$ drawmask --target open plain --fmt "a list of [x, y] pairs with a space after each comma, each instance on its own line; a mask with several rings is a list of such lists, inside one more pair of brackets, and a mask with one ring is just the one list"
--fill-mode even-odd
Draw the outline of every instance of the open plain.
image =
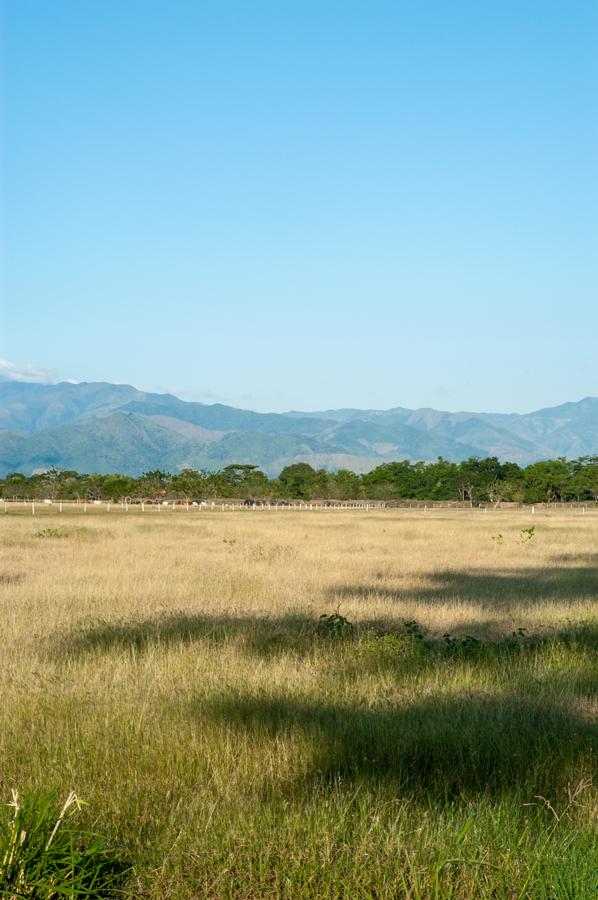
[[72, 510], [59, 515], [56, 508], [11, 509], [1, 517], [0, 796], [9, 800], [11, 789], [75, 791], [84, 800], [83, 821], [123, 848], [132, 867], [125, 886], [126, 896], [156, 898], [524, 898], [592, 900], [598, 893], [598, 512], [566, 509], [531, 514], [529, 510], [197, 511]]

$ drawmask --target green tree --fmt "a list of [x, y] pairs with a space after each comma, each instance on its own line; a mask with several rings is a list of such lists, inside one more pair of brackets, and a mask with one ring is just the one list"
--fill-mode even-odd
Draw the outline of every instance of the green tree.
[[318, 496], [323, 497], [329, 496], [332, 499], [351, 500], [358, 499], [362, 496], [362, 483], [359, 475], [347, 469], [342, 469], [333, 474], [324, 473], [327, 490], [320, 492], [318, 490]]
[[526, 502], [552, 502], [564, 499], [569, 478], [569, 467], [564, 457], [559, 459], [543, 461], [532, 464], [525, 469], [525, 483], [526, 487], [525, 498]]
[[169, 492], [178, 498], [189, 500], [201, 498], [205, 495], [206, 481], [204, 473], [190, 468], [185, 468], [180, 472], [171, 476], [169, 486]]
[[567, 499], [586, 500], [598, 500], [598, 456], [586, 456], [572, 461], [569, 465], [569, 475], [567, 487]]
[[102, 494], [104, 499], [117, 501], [125, 497], [138, 496], [142, 496], [137, 480], [125, 475], [115, 474], [109, 474], [103, 477]]
[[267, 495], [269, 487], [269, 483], [267, 477], [257, 466], [249, 464], [232, 464], [227, 466], [222, 470], [221, 474], [225, 491], [225, 496], [242, 497], [254, 499]]
[[137, 491], [140, 497], [145, 497], [151, 499], [159, 499], [166, 496], [170, 479], [170, 475], [166, 472], [160, 469], [156, 469], [143, 473], [137, 481]]
[[311, 499], [313, 495], [313, 491], [318, 478], [318, 473], [308, 463], [296, 463], [283, 468], [278, 478], [287, 497], [301, 499]]

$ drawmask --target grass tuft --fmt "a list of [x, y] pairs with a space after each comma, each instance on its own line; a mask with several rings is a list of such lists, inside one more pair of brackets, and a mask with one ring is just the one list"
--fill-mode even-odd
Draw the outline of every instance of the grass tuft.
[[34, 537], [39, 538], [45, 539], [52, 538], [61, 538], [66, 537], [66, 533], [63, 529], [50, 527], [48, 527], [38, 531], [34, 533]]
[[44, 794], [33, 794], [22, 797], [13, 789], [11, 801], [6, 805], [7, 811], [0, 821], [0, 896], [12, 898], [34, 898], [38, 900], [67, 897], [106, 898], [119, 896], [128, 868], [122, 855], [109, 847], [101, 836], [74, 828], [72, 821], [77, 812], [81, 810], [81, 801], [71, 790], [62, 806], [57, 805], [57, 791], [51, 791]]

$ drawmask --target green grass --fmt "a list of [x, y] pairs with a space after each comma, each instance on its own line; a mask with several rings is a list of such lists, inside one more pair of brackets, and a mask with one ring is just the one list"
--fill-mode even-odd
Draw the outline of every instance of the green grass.
[[[356, 637], [344, 630], [323, 633], [319, 619], [190, 619], [180, 616], [98, 625], [66, 639], [71, 648], [62, 662], [64, 676], [82, 661], [107, 675], [111, 663], [126, 655], [142, 674], [159, 653], [166, 665], [189, 649], [209, 662], [214, 675], [177, 685], [175, 698], [149, 698], [145, 712], [135, 724], [137, 706], [112, 718], [111, 748], [104, 739], [105, 764], [117, 775], [132, 768], [124, 748], [136, 746], [135, 772], [158, 770], [171, 788], [171, 797], [141, 797], [129, 784], [125, 789], [147, 830], [136, 838], [138, 869], [147, 867], [147, 842], [160, 848], [148, 888], [153, 896], [244, 896], [333, 897], [354, 896], [590, 898], [598, 885], [598, 850], [588, 799], [598, 751], [598, 727], [571, 703], [598, 691], [598, 629], [586, 627], [538, 642], [516, 636], [498, 642], [426, 641], [413, 626], [381, 634], [365, 628]], [[90, 721], [98, 720], [95, 700], [68, 714], [87, 725], [82, 762], [92, 779], [99, 735], [89, 732]], [[237, 682], [227, 685], [226, 666], [232, 659], [248, 667], [265, 667], [241, 690]], [[65, 741], [70, 725], [63, 713], [56, 724]], [[234, 772], [234, 792], [220, 784], [226, 771]], [[176, 735], [176, 746], [169, 755], [169, 735]], [[409, 701], [397, 701], [398, 685]]]
[[56, 792], [51, 791], [46, 794], [34, 794], [22, 797], [13, 789], [6, 813], [0, 816], [0, 897], [51, 900], [55, 898], [106, 898], [122, 896], [121, 890], [128, 868], [120, 852], [107, 846], [101, 836], [76, 829], [72, 821], [82, 806], [75, 793], [70, 792], [63, 804], [58, 804]]

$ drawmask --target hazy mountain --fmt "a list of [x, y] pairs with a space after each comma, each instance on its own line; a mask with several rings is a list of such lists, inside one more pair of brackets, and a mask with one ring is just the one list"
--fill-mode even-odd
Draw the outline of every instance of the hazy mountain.
[[135, 476], [158, 466], [175, 471], [182, 465], [193, 465], [196, 461], [193, 454], [196, 445], [175, 432], [158, 426], [139, 417], [116, 412], [111, 415], [87, 421], [79, 421], [50, 430], [27, 435], [8, 432], [0, 435], [0, 472], [19, 470], [28, 473], [53, 466], [87, 472], [126, 472]]
[[188, 467], [215, 470], [232, 463], [253, 463], [256, 459], [265, 472], [276, 473], [289, 462], [319, 454], [323, 465], [331, 454], [343, 455], [343, 447], [321, 443], [312, 437], [287, 434], [273, 435], [258, 431], [237, 431], [218, 436], [201, 434], [199, 440], [194, 432], [181, 434], [178, 428], [167, 427], [141, 415], [118, 411], [109, 415], [84, 419], [46, 431], [30, 434], [7, 431], [0, 433], [0, 474], [13, 471], [34, 472], [53, 466], [87, 472], [124, 472], [135, 475], [157, 467], [172, 471]]
[[116, 385], [105, 383], [86, 383], [74, 384], [65, 382], [57, 384], [42, 384], [0, 380], [0, 429], [14, 429], [26, 432], [36, 432], [59, 426], [76, 420], [87, 415], [112, 412], [130, 401], [145, 396], [142, 392], [128, 385]]
[[356, 419], [367, 421], [382, 419], [388, 422], [400, 423], [407, 420], [413, 411], [409, 409], [400, 407], [390, 409], [381, 411], [372, 409], [366, 410], [361, 410], [354, 408], [345, 408], [334, 410], [304, 412], [296, 411], [290, 411], [284, 414], [292, 418], [301, 418], [308, 417], [316, 419], [326, 419], [341, 422], [346, 422]]
[[259, 413], [218, 404], [209, 405], [184, 401], [172, 395], [142, 392], [131, 386], [105, 383], [50, 385], [0, 380], [0, 473], [42, 470], [51, 466], [101, 472], [117, 471], [135, 474], [158, 467], [173, 471], [186, 467], [214, 470], [231, 463], [254, 463], [273, 475], [292, 462], [305, 461], [317, 467], [366, 471], [384, 462], [398, 459], [433, 460], [439, 456], [458, 461], [468, 457], [493, 455], [525, 464], [538, 459], [598, 454], [598, 399], [590, 398], [526, 414], [456, 413], [427, 409], [411, 410], [401, 407], [385, 410], [344, 409], [309, 412]]
[[282, 414], [266, 413], [259, 413], [218, 404], [208, 405], [200, 403], [184, 401], [170, 395], [147, 394], [122, 406], [123, 411], [138, 413], [144, 415], [167, 415], [210, 430], [227, 431], [249, 431], [257, 429], [268, 434], [290, 433], [295, 434], [316, 434], [322, 432], [323, 424], [322, 419], [305, 416], [292, 419]]
[[218, 404], [209, 405], [181, 400], [173, 395], [142, 392], [128, 385], [115, 385], [107, 383], [62, 383], [49, 385], [0, 380], [0, 430], [13, 429], [28, 432], [38, 432], [84, 418], [102, 416], [118, 410], [149, 416], [167, 416], [212, 430], [223, 431], [239, 431], [259, 429], [269, 433], [319, 433], [323, 428], [321, 419], [311, 419], [306, 415], [294, 421], [281, 414], [259, 413]]
[[417, 429], [409, 425], [397, 425], [390, 423], [354, 418], [346, 422], [340, 423], [329, 435], [328, 439], [341, 446], [347, 452], [357, 455], [377, 456], [387, 459], [413, 459], [433, 460], [440, 456], [457, 460], [464, 459], [476, 453], [478, 448], [465, 442], [459, 443], [450, 438], [443, 438]]

